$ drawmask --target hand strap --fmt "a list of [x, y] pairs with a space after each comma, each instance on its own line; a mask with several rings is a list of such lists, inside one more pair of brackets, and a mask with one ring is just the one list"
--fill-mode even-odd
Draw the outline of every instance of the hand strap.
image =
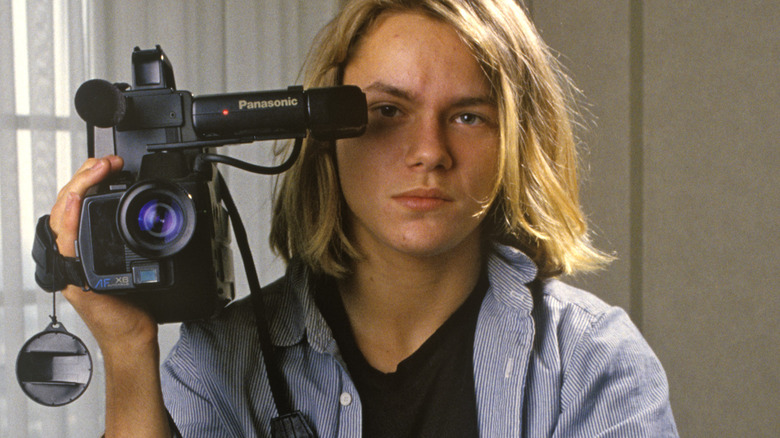
[[32, 255], [36, 264], [35, 277], [36, 283], [47, 292], [59, 291], [72, 284], [83, 288], [86, 283], [82, 267], [79, 258], [67, 257], [63, 256], [59, 253], [54, 235], [49, 225], [49, 215], [44, 215], [39, 220], [36, 227], [35, 239], [33, 244]]

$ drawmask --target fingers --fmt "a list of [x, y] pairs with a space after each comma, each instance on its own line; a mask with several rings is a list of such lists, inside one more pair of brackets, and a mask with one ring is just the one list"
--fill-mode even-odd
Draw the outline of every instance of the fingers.
[[109, 156], [101, 159], [88, 159], [79, 169], [69, 183], [64, 186], [60, 191], [56, 202], [52, 209], [50, 219], [50, 226], [57, 239], [57, 245], [62, 255], [71, 257], [75, 256], [74, 242], [76, 238], [82, 199], [89, 188], [103, 180], [109, 175], [121, 169], [123, 164], [122, 158], [117, 156]]
[[123, 164], [122, 158], [118, 156], [109, 156], [99, 159], [90, 159], [86, 161], [76, 173], [70, 183], [65, 186], [70, 192], [74, 192], [83, 195], [87, 189], [101, 181], [110, 173], [120, 170]]

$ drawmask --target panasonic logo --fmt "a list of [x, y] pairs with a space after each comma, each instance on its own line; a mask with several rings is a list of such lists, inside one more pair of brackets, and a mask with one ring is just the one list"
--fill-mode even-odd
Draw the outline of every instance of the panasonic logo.
[[251, 101], [243, 100], [239, 100], [238, 105], [239, 110], [261, 109], [272, 108], [298, 106], [298, 99], [296, 98], [289, 97], [284, 99]]

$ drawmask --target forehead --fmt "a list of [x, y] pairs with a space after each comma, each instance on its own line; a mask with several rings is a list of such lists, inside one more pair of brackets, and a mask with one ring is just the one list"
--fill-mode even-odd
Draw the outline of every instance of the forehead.
[[486, 85], [486, 78], [475, 57], [453, 26], [423, 13], [413, 12], [385, 12], [378, 17], [359, 40], [345, 69], [345, 81], [351, 77], [371, 75], [419, 86], [444, 85], [461, 85], [472, 82], [474, 86], [482, 87]]

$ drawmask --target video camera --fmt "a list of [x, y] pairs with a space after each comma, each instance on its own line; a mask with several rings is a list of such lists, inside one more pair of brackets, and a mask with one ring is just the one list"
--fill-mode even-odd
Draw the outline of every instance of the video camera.
[[[201, 319], [214, 315], [235, 296], [228, 216], [223, 201], [226, 188], [216, 170], [216, 162], [223, 162], [262, 173], [279, 173], [290, 167], [307, 135], [325, 141], [358, 136], [365, 131], [367, 114], [365, 96], [357, 86], [340, 86], [305, 90], [301, 87], [290, 87], [286, 90], [224, 94], [193, 97], [188, 91], [176, 90], [171, 64], [161, 47], [149, 50], [135, 49], [132, 55], [133, 86], [97, 80], [86, 81], [79, 89], [75, 98], [76, 111], [88, 124], [90, 150], [94, 152], [94, 126], [113, 129], [114, 153], [124, 159], [123, 171], [89, 190], [84, 199], [76, 245], [87, 286], [94, 292], [126, 296], [146, 307], [159, 323]], [[272, 169], [262, 168], [210, 153], [215, 147], [270, 139], [295, 139], [295, 148], [285, 164]]]

